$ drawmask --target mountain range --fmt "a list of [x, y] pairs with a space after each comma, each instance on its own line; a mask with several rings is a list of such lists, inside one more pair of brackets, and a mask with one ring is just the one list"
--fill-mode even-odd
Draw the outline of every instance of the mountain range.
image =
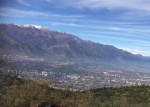
[[139, 61], [143, 61], [147, 60], [150, 61], [149, 58], [145, 57], [141, 55], [135, 55], [126, 51], [117, 48], [113, 46], [100, 44], [101, 43], [96, 43], [78, 38], [78, 37], [71, 34], [67, 34], [67, 33], [50, 30], [42, 26], [32, 25], [25, 25], [5, 24], [0, 24], [0, 53], [2, 54], [14, 56], [15, 55], [19, 55], [31, 57], [52, 58], [50, 57], [57, 58], [72, 58], [70, 59], [79, 58], [86, 58], [107, 59], [124, 60]]

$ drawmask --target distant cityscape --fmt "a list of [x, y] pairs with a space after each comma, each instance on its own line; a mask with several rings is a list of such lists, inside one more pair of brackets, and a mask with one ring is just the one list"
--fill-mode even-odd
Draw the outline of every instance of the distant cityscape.
[[[39, 80], [44, 81], [49, 81], [49, 86], [54, 88], [63, 89], [67, 89], [75, 91], [78, 90], [86, 90], [95, 88], [108, 87], [120, 87], [133, 86], [150, 85], [150, 74], [146, 68], [145, 71], [136, 71], [136, 69], [134, 66], [132, 69], [129, 67], [125, 69], [122, 66], [114, 67], [113, 63], [112, 66], [107, 66], [105, 62], [106, 67], [102, 66], [102, 62], [100, 65], [88, 65], [80, 64], [76, 66], [74, 66], [78, 63], [74, 62], [53, 62], [55, 63], [49, 62], [45, 62], [41, 59], [37, 61], [37, 59], [29, 59], [26, 57], [19, 58], [17, 55], [16, 59], [14, 56], [14, 60], [20, 61], [21, 65], [25, 66], [26, 70], [22, 70], [24, 71], [18, 76], [21, 78], [25, 78], [34, 80], [39, 81]], [[65, 66], [65, 69], [61, 69], [64, 68]], [[27, 61], [24, 60], [26, 59]]]
[[85, 90], [93, 88], [108, 87], [113, 87], [130, 86], [137, 86], [146, 85], [150, 85], [150, 75], [149, 73], [145, 74], [140, 72], [134, 73], [136, 72], [130, 72], [126, 73], [121, 71], [106, 70], [105, 72], [87, 72], [87, 73], [83, 75], [81, 74], [69, 73], [64, 73], [58, 72], [60, 73], [52, 72], [48, 72], [44, 71], [40, 72], [36, 70], [29, 72], [24, 72], [20, 75], [25, 75], [29, 77], [33, 80], [41, 79], [48, 80], [52, 80], [52, 84], [50, 84], [51, 87], [65, 89], [82, 90], [84, 89]]

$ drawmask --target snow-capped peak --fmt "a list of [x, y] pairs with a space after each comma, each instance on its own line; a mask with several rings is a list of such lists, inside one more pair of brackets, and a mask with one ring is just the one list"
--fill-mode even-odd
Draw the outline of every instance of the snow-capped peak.
[[44, 30], [47, 29], [46, 27], [37, 25], [30, 24], [26, 24], [24, 25], [20, 25], [18, 26], [29, 28], [27, 27], [31, 28], [44, 29]]

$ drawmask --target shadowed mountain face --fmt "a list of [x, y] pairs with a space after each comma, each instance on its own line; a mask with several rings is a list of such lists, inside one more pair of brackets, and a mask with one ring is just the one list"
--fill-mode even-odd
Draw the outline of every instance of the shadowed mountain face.
[[57, 56], [65, 58], [88, 58], [107, 59], [127, 60], [137, 60], [137, 61], [145, 59], [145, 57], [138, 55], [134, 55], [130, 53], [116, 48], [112, 46], [99, 44], [100, 43], [96, 43], [89, 41], [81, 40], [81, 39], [75, 36], [68, 34], [49, 30], [42, 27], [38, 28], [37, 28], [33, 26], [24, 26], [9, 24], [0, 24], [0, 49], [2, 54], [11, 55], [23, 55], [33, 57], [55, 57]]

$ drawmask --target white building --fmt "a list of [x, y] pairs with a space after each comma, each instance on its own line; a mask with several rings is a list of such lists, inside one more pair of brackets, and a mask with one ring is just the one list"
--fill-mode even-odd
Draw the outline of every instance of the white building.
[[45, 71], [42, 71], [42, 75], [46, 77], [47, 77], [49, 73]]

